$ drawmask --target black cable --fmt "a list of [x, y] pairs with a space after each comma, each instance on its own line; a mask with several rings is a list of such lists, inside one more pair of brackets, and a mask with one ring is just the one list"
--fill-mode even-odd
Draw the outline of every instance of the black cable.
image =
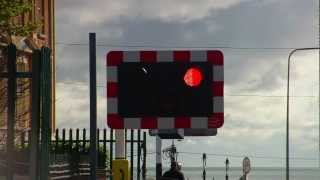
[[[300, 48], [298, 47], [242, 47], [230, 46], [220, 45], [210, 46], [212, 45], [204, 46], [191, 46], [171, 45], [142, 45], [136, 44], [132, 45], [124, 44], [109, 44], [102, 42], [97, 42], [97, 46], [104, 47], [116, 47], [135, 48], [162, 48], [160, 49], [166, 48], [170, 48], [181, 49], [185, 48], [196, 49], [213, 49], [211, 48], [218, 49], [225, 49], [244, 50], [290, 50]], [[86, 46], [90, 45], [88, 43], [74, 42], [66, 43], [68, 42], [56, 42], [56, 45], [73, 46]]]

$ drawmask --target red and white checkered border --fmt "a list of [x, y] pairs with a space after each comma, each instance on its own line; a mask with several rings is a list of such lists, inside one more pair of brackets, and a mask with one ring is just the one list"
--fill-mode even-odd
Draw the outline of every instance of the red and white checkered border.
[[[107, 73], [107, 123], [110, 128], [117, 129], [161, 129], [184, 128], [194, 128], [198, 129], [205, 128], [220, 128], [224, 123], [224, 70], [223, 66], [224, 60], [222, 52], [217, 50], [197, 51], [180, 51], [111, 51], [106, 55]], [[212, 64], [213, 68], [213, 79], [212, 84], [213, 98], [212, 96], [213, 104], [213, 114], [209, 117], [151, 117], [129, 118], [123, 118], [118, 113], [118, 84], [117, 71], [120, 64], [124, 62], [143, 62], [147, 63], [168, 62], [173, 62], [171, 61], [182, 62], [202, 62], [206, 61]]]

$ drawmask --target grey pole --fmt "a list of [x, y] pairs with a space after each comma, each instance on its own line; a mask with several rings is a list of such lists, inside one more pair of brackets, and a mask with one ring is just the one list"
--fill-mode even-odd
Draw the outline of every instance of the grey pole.
[[316, 48], [300, 48], [292, 50], [289, 54], [288, 58], [287, 81], [287, 103], [286, 122], [286, 180], [289, 180], [290, 171], [289, 152], [289, 97], [290, 77], [290, 63], [291, 57], [295, 52], [299, 51], [312, 50], [316, 50], [320, 48], [318, 47]]
[[[318, 145], [319, 151], [319, 158], [318, 156], [319, 164], [319, 169], [320, 167], [320, 85], [319, 88], [319, 92], [318, 96], [319, 95], [318, 103], [319, 113], [318, 111], [319, 115], [319, 120], [318, 129], [319, 127], [318, 135], [319, 147]], [[318, 39], [319, 43], [318, 41], [319, 44], [318, 44], [320, 47], [320, 0], [318, 3], [318, 13], [319, 11], [318, 17], [319, 15], [318, 24]], [[320, 59], [319, 61], [319, 83], [320, 81]], [[319, 51], [319, 59], [320, 57], [320, 49]]]
[[97, 102], [96, 89], [96, 34], [94, 33], [89, 33], [89, 50], [90, 78], [90, 157], [91, 155], [90, 178], [92, 180], [96, 180], [96, 176], [97, 156], [97, 137], [96, 133], [97, 125], [97, 105], [96, 100]]

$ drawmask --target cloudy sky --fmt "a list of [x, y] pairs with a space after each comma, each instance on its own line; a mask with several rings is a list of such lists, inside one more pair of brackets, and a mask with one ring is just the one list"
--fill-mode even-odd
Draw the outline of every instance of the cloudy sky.
[[[89, 128], [89, 95], [88, 86], [89, 82], [88, 49], [88, 32], [97, 32], [97, 53], [98, 103], [98, 128], [106, 128], [106, 97], [105, 93], [106, 78], [105, 55], [109, 50], [172, 49], [218, 49], [214, 47], [234, 47], [232, 48], [217, 48], [223, 51], [225, 58], [225, 124], [218, 132], [217, 137], [198, 137], [188, 138], [178, 143], [178, 150], [185, 152], [193, 152], [193, 155], [180, 153], [179, 159], [186, 166], [201, 166], [202, 153], [208, 153], [208, 166], [223, 166], [226, 156], [230, 158], [232, 166], [241, 166], [242, 157], [247, 156], [251, 158], [254, 167], [283, 167], [285, 163], [285, 126], [287, 57], [292, 48], [309, 47], [319, 46], [319, 18], [319, 0], [197, 0], [116, 0], [61, 0], [56, 2], [56, 22], [57, 100], [57, 128]], [[318, 129], [319, 125], [319, 53], [315, 51], [297, 52], [293, 57], [291, 91], [291, 144], [292, 165], [317, 167], [319, 163]], [[148, 151], [155, 152], [155, 139], [150, 137], [148, 141]], [[154, 155], [149, 155], [148, 166], [154, 166]], [[164, 141], [165, 147], [172, 142]]]

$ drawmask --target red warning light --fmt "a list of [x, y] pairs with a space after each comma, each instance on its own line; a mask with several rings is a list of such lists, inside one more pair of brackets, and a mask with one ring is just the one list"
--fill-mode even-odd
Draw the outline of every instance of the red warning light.
[[189, 68], [186, 72], [184, 76], [184, 80], [187, 85], [191, 87], [195, 87], [199, 85], [200, 85], [201, 82], [203, 78], [202, 72], [197, 68]]

